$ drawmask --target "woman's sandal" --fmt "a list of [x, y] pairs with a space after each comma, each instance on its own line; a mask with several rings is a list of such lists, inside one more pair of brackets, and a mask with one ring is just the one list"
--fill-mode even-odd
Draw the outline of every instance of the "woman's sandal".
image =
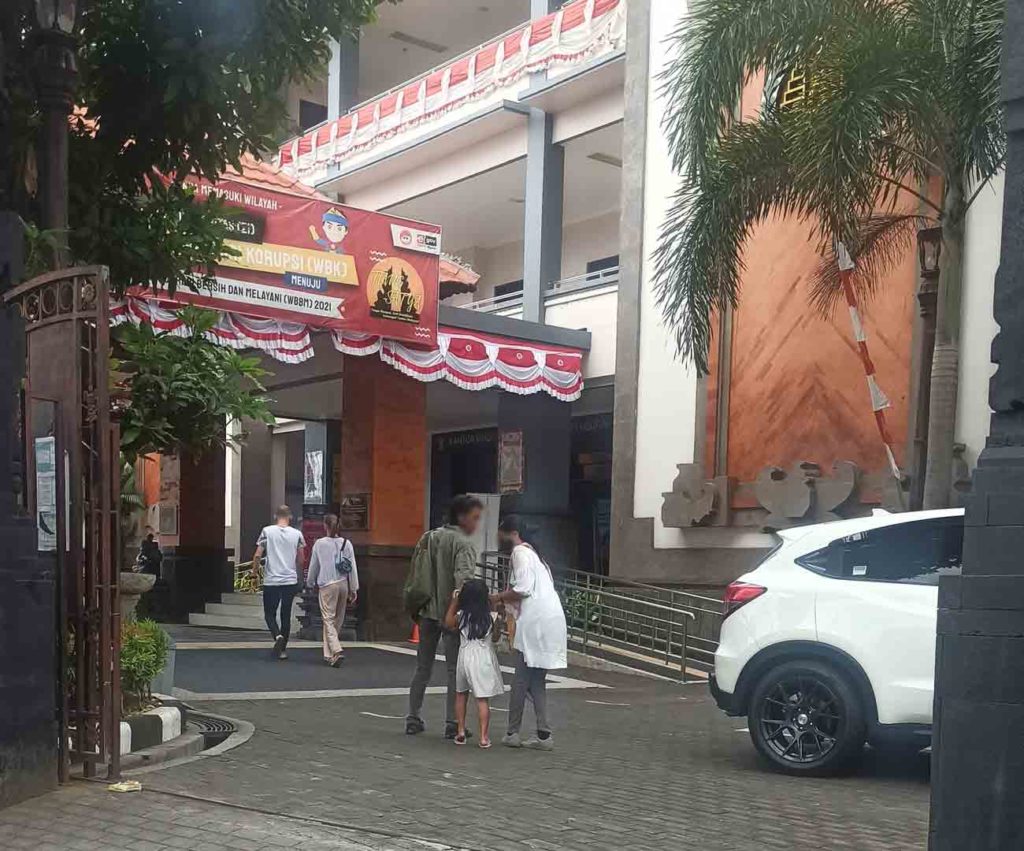
[[464, 733], [455, 735], [454, 742], [457, 745], [465, 745], [467, 741], [466, 734]]
[[344, 660], [344, 656], [341, 652], [333, 656], [329, 661], [329, 665], [334, 668], [338, 668]]
[[491, 748], [492, 744], [489, 739], [481, 739], [479, 746], [482, 749], [487, 749]]

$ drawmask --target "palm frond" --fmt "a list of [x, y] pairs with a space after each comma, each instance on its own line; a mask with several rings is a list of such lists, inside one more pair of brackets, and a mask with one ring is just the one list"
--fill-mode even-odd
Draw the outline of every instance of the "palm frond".
[[[905, 253], [923, 217], [905, 212], [909, 193], [947, 227], [961, 222], [969, 204], [966, 188], [984, 184], [1005, 162], [1006, 142], [998, 87], [1004, 0], [692, 0], [690, 13], [671, 37], [674, 52], [663, 79], [667, 108], [664, 124], [676, 169], [682, 177], [657, 253], [656, 286], [665, 318], [675, 329], [679, 351], [704, 370], [712, 311], [737, 300], [743, 243], [753, 225], [773, 213], [795, 213], [807, 219], [820, 243], [842, 240], [858, 259], [855, 284], [867, 297]], [[732, 114], [753, 74], [764, 73], [770, 81], [793, 66], [806, 73], [809, 84], [805, 97], [784, 107], [767, 98], [757, 119], [738, 124]], [[822, 312], [833, 308], [839, 279], [830, 259], [818, 271], [810, 300]], [[943, 195], [939, 200], [920, 188], [941, 177]]]
[[689, 6], [689, 13], [669, 38], [674, 55], [664, 73], [664, 90], [667, 97], [665, 127], [676, 171], [696, 177], [705, 166], [706, 158], [725, 129], [746, 83], [759, 71], [774, 74], [794, 65], [807, 66], [821, 51], [824, 43], [898, 24], [890, 4], [877, 0], [832, 0], [826, 4], [817, 0], [696, 0]]
[[668, 324], [674, 329], [679, 355], [694, 362], [699, 372], [706, 373], [708, 348], [711, 335], [711, 318], [715, 311], [737, 302], [743, 243], [754, 225], [776, 212], [807, 216], [811, 212], [803, 202], [799, 178], [791, 167], [785, 131], [778, 121], [736, 125], [695, 182], [685, 182], [677, 192], [662, 228], [659, 245], [655, 252], [655, 285], [659, 303]]
[[[852, 285], [859, 298], [864, 301], [875, 295], [884, 277], [905, 258], [908, 250], [913, 246], [918, 229], [934, 225], [934, 219], [915, 213], [877, 213], [861, 221], [855, 237], [845, 245], [856, 262], [856, 268], [850, 279]], [[813, 307], [824, 317], [831, 316], [844, 298], [839, 268], [831, 245], [823, 245], [821, 258], [811, 279], [810, 300]]]

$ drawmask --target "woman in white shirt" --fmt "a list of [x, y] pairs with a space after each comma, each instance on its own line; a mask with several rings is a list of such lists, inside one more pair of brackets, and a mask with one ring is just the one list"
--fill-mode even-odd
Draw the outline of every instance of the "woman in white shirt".
[[[503, 519], [499, 527], [499, 539], [503, 551], [511, 553], [510, 589], [493, 596], [494, 603], [507, 603], [518, 609], [513, 646], [516, 663], [509, 706], [509, 725], [503, 744], [512, 747], [527, 747], [543, 750], [553, 750], [553, 739], [547, 718], [546, 695], [546, 671], [567, 668], [567, 626], [562, 605], [554, 585], [552, 573], [533, 545], [524, 538], [523, 524], [514, 515]], [[537, 724], [537, 736], [523, 742], [519, 736], [527, 693], [532, 698]]]
[[347, 606], [356, 603], [359, 583], [354, 550], [351, 542], [340, 536], [338, 516], [329, 514], [324, 517], [325, 536], [317, 540], [312, 548], [306, 580], [307, 587], [317, 590], [323, 624], [323, 652], [325, 662], [333, 667], [339, 667], [344, 657], [340, 636], [344, 621]]

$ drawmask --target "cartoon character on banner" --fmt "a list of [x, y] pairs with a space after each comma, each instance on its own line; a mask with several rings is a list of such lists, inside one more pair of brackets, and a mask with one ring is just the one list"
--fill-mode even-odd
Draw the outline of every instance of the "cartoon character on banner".
[[331, 208], [323, 214], [322, 219], [323, 238], [319, 236], [315, 226], [310, 224], [309, 231], [314, 242], [324, 250], [332, 253], [345, 254], [343, 242], [348, 233], [349, 223], [346, 216], [340, 211], [335, 208]]

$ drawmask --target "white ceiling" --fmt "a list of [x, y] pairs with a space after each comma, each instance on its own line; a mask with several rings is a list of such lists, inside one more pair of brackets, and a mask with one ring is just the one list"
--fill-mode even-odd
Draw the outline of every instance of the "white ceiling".
[[[362, 30], [360, 41], [360, 71], [359, 92], [360, 100], [368, 99], [426, 71], [529, 20], [530, 0], [403, 0], [396, 5], [385, 3], [378, 6], [378, 21]], [[391, 37], [396, 31], [443, 48], [440, 52], [400, 41]]]
[[[521, 160], [392, 207], [387, 212], [442, 225], [444, 250], [457, 254], [473, 248], [487, 248], [523, 240], [523, 227], [526, 162]], [[588, 158], [593, 152], [621, 159], [621, 122], [565, 143], [565, 171], [563, 205], [563, 223], [569, 224], [593, 218], [618, 209], [622, 169]]]

